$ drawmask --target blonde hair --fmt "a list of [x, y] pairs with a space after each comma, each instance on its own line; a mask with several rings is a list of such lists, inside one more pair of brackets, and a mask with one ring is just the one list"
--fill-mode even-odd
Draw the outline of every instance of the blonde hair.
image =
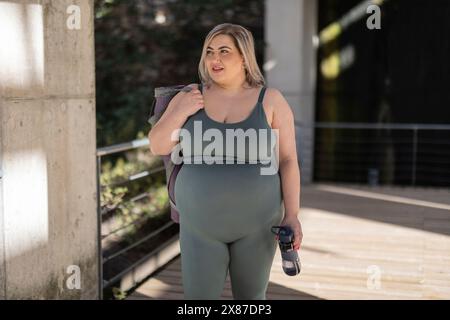
[[250, 31], [239, 25], [228, 23], [224, 23], [216, 26], [209, 32], [205, 39], [199, 64], [198, 70], [200, 81], [208, 87], [211, 85], [212, 79], [209, 75], [205, 62], [206, 49], [214, 37], [221, 34], [231, 36], [236, 47], [244, 59], [244, 65], [246, 76], [246, 82], [252, 87], [264, 86], [265, 82], [264, 78], [260, 70], [256, 60], [253, 37]]

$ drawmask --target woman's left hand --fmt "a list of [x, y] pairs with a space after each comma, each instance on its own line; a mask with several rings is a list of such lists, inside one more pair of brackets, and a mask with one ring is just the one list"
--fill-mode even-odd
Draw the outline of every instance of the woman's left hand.
[[300, 222], [297, 216], [291, 215], [293, 216], [286, 216], [283, 220], [280, 225], [283, 226], [288, 226], [293, 230], [294, 234], [294, 250], [299, 250], [300, 248], [303, 236], [301, 223]]

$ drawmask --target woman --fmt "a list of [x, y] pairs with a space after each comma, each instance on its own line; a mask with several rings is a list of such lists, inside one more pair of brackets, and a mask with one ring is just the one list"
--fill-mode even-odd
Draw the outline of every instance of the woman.
[[[200, 86], [194, 85], [190, 92], [180, 92], [171, 101], [165, 113], [151, 131], [149, 137], [153, 154], [163, 155], [171, 153], [179, 143], [185, 162], [177, 178], [175, 186], [176, 203], [180, 213], [180, 239], [182, 274], [185, 299], [219, 299], [229, 270], [234, 299], [265, 299], [272, 264], [276, 250], [277, 242], [271, 231], [271, 225], [288, 225], [294, 230], [295, 239], [294, 248], [299, 251], [302, 238], [301, 224], [299, 220], [300, 176], [297, 160], [293, 114], [289, 105], [277, 89], [264, 87], [265, 82], [256, 62], [253, 37], [249, 31], [242, 26], [226, 23], [217, 26], [210, 31], [205, 40], [199, 65]], [[274, 174], [261, 174], [262, 162], [274, 158], [272, 143], [268, 149], [260, 136], [241, 148], [214, 148], [214, 158], [239, 159], [247, 163], [228, 164], [223, 161], [195, 163], [210, 146], [205, 148], [205, 134], [199, 145], [198, 125], [205, 132], [209, 130], [207, 141], [222, 142], [229, 141], [227, 135], [252, 130], [277, 132], [278, 171]], [[269, 156], [249, 152], [255, 142], [261, 150], [269, 151]]]

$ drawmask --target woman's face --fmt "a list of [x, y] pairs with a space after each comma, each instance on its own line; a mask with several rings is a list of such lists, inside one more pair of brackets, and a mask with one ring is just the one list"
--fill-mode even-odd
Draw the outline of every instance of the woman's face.
[[205, 63], [210, 76], [214, 82], [221, 84], [232, 83], [241, 79], [245, 79], [244, 60], [236, 46], [234, 45], [232, 37], [228, 35], [222, 35], [222, 34], [214, 37], [209, 44], [206, 50]]

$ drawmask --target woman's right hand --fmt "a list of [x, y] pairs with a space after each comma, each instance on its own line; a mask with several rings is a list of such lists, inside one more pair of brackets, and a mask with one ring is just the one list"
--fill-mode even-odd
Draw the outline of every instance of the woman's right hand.
[[203, 97], [199, 90], [197, 89], [196, 84], [189, 84], [192, 90], [188, 92], [181, 91], [172, 98], [167, 108], [167, 112], [164, 112], [161, 117], [149, 132], [150, 150], [155, 155], [167, 155], [171, 153], [176, 145], [179, 141], [178, 137], [174, 139], [173, 134], [182, 127], [188, 117], [204, 107]]
[[178, 113], [183, 114], [186, 118], [194, 114], [200, 109], [204, 108], [203, 96], [197, 86], [193, 87], [190, 85], [193, 89], [188, 92], [181, 91], [172, 99], [176, 99], [176, 103], [174, 106], [174, 111]]

